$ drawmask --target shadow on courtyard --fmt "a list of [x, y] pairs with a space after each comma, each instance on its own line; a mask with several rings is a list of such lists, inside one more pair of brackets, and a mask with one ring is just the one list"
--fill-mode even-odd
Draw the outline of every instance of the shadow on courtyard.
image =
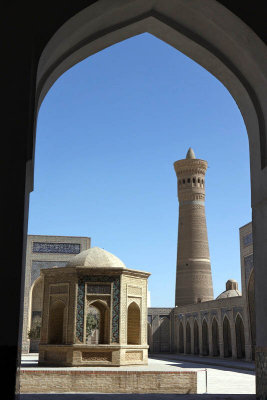
[[206, 358], [198, 357], [190, 358], [190, 356], [185, 356], [180, 358], [173, 356], [167, 355], [149, 355], [149, 359], [153, 360], [164, 361], [170, 361], [166, 365], [172, 366], [176, 366], [180, 368], [205, 368], [218, 370], [222, 370], [226, 371], [233, 370], [236, 372], [240, 372], [244, 374], [255, 375], [255, 369], [254, 371], [255, 365], [252, 363], [242, 362], [237, 362], [230, 360], [210, 358]]

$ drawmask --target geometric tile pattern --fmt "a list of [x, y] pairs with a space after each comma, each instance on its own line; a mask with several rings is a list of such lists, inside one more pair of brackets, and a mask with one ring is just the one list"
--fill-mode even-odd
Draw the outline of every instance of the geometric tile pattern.
[[79, 341], [83, 343], [84, 331], [84, 319], [85, 297], [85, 282], [113, 282], [113, 298], [112, 321], [112, 334], [111, 343], [119, 343], [119, 329], [120, 307], [120, 277], [108, 276], [84, 276], [79, 279], [78, 284], [77, 312], [76, 321], [76, 336]]

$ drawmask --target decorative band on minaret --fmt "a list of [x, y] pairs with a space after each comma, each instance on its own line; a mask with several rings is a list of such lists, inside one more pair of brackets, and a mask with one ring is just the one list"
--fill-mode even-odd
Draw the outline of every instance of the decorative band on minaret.
[[193, 149], [189, 148], [185, 159], [179, 160], [174, 163], [174, 167], [177, 177], [179, 208], [178, 242], [177, 253], [176, 290], [175, 305], [177, 306], [212, 300], [213, 300], [213, 290], [211, 270], [205, 212], [205, 175], [207, 168], [207, 161], [196, 159]]

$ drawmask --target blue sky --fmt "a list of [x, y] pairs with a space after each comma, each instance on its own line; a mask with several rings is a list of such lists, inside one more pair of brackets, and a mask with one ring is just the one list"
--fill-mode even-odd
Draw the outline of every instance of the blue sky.
[[38, 120], [35, 166], [35, 187], [30, 199], [29, 234], [87, 236], [92, 237], [92, 245], [106, 249], [121, 258], [129, 268], [143, 269], [152, 273], [149, 279], [149, 288], [151, 292], [151, 305], [155, 307], [173, 307], [174, 301], [178, 221], [178, 209], [176, 177], [173, 167], [173, 161], [184, 158], [189, 147], [193, 148], [197, 158], [208, 160], [208, 168], [206, 176], [206, 214], [215, 297], [224, 290], [226, 280], [230, 278], [237, 279], [241, 288], [240, 274], [239, 227], [251, 221], [249, 159], [248, 138], [242, 117], [235, 102], [225, 87], [206, 70], [172, 47], [148, 34], [142, 34], [117, 44], [81, 62], [62, 75], [55, 83], [46, 96], [40, 109]]

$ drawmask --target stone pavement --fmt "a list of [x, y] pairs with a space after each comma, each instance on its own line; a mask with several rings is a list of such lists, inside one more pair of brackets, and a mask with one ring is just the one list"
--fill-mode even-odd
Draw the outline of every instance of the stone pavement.
[[[147, 368], [160, 371], [169, 370], [200, 370], [207, 369], [207, 394], [188, 395], [170, 394], [99, 394], [95, 393], [85, 394], [74, 394], [70, 393], [64, 394], [24, 394], [18, 395], [18, 400], [136, 400], [202, 400], [206, 399], [211, 400], [222, 399], [233, 400], [250, 400], [255, 399], [255, 375], [253, 369], [253, 364], [240, 361], [227, 360], [227, 366], [224, 364], [225, 360], [217, 359], [213, 361], [217, 364], [211, 364], [213, 359], [204, 359], [199, 357], [181, 356], [175, 354], [158, 354], [150, 358], [148, 367], [144, 366], [136, 366], [118, 367], [121, 371], [124, 367], [128, 370], [134, 370], [135, 368], [139, 370]], [[38, 368], [36, 355], [31, 355], [23, 357], [22, 368]], [[202, 363], [207, 360], [207, 364]], [[97, 367], [100, 369], [104, 367]]]

